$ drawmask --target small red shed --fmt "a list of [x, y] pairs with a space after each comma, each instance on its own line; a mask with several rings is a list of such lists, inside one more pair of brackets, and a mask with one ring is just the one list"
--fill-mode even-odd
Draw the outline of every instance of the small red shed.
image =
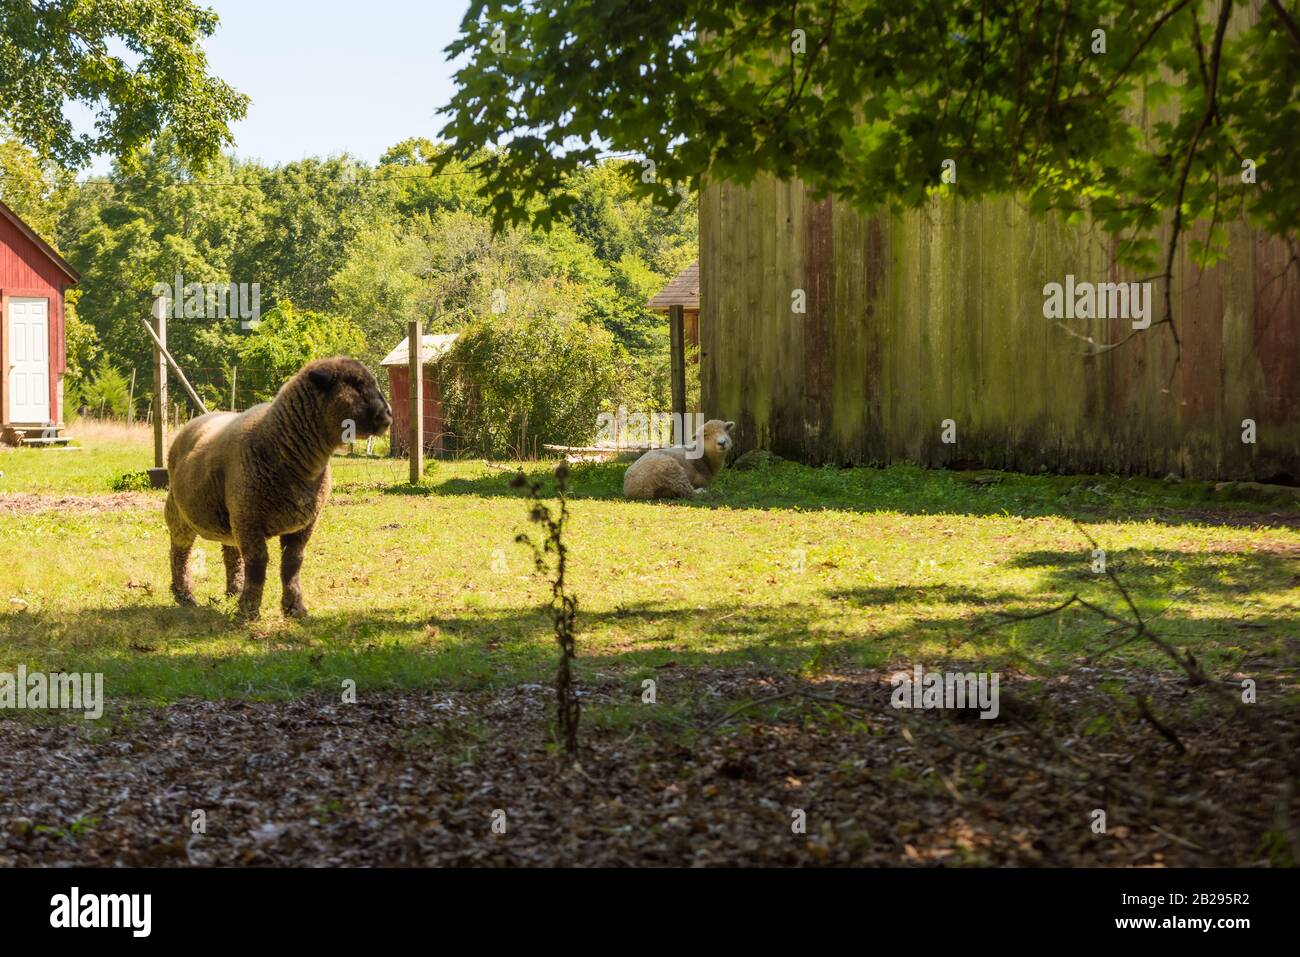
[[[423, 398], [423, 434], [426, 454], [442, 454], [445, 450], [446, 425], [442, 409], [439, 360], [448, 353], [458, 338], [458, 334], [425, 334], [422, 339], [421, 357], [423, 364], [424, 389]], [[409, 340], [404, 337], [381, 362], [381, 366], [388, 370], [393, 421], [390, 431], [390, 454], [397, 458], [406, 454], [410, 431]]]
[[[63, 426], [63, 376], [66, 366], [64, 323], [64, 292], [79, 281], [80, 275], [7, 205], [0, 201], [0, 431], [9, 433]], [[47, 435], [45, 441], [55, 441]]]

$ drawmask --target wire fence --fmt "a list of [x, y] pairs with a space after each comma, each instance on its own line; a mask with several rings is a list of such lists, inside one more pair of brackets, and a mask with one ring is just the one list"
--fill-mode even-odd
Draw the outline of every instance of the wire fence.
[[[226, 367], [184, 366], [185, 375], [206, 408], [200, 408], [169, 375], [167, 404], [163, 414], [169, 429], [174, 431], [204, 412], [242, 412], [273, 399], [286, 380], [283, 376], [260, 370]], [[465, 438], [484, 418], [473, 403], [460, 402], [458, 410], [467, 427], [463, 433], [452, 428], [446, 417], [440, 395], [426, 393], [424, 444], [426, 455], [451, 458], [480, 454], [481, 450], [468, 446]], [[97, 405], [85, 401], [76, 411], [76, 418], [106, 421], [126, 421], [132, 424], [152, 425], [157, 412], [151, 378], [142, 389], [140, 370], [136, 369], [126, 399], [125, 414], [119, 414], [105, 398], [100, 398]], [[355, 444], [366, 448], [369, 455], [387, 455], [399, 459], [408, 457], [406, 427], [409, 420], [408, 399], [401, 397], [394, 411], [396, 430], [385, 436]], [[376, 379], [381, 390], [392, 403], [391, 388], [387, 375], [382, 373]], [[447, 374], [455, 374], [448, 364], [443, 364]]]
[[[602, 433], [608, 455], [593, 455], [598, 459], [628, 448], [670, 444], [674, 436], [667, 412], [633, 414], [631, 431], [622, 395], [602, 396], [599, 404], [604, 417], [619, 422], [611, 434], [607, 424], [603, 432], [600, 415], [556, 411], [554, 396], [539, 396], [531, 408], [525, 403], [508, 412], [497, 406], [485, 408], [463, 365], [444, 358], [425, 367], [423, 450], [428, 460], [492, 459], [499, 460], [533, 460], [556, 457], [568, 451], [590, 454]], [[376, 381], [393, 406], [394, 423], [387, 435], [362, 439], [343, 448], [349, 480], [372, 484], [405, 484], [409, 470], [410, 398], [405, 374], [390, 377], [387, 369], [381, 369]], [[224, 411], [242, 412], [273, 399], [284, 381], [283, 376], [252, 368], [184, 366], [185, 375], [209, 412]], [[101, 399], [98, 408], [83, 404], [75, 419], [128, 423], [151, 428], [158, 413], [149, 370], [135, 369], [125, 415], [117, 414]], [[168, 426], [168, 438], [203, 411], [169, 375], [167, 407], [161, 411]], [[559, 443], [555, 444], [555, 420], [565, 415]], [[640, 432], [636, 429], [638, 417], [647, 420]]]

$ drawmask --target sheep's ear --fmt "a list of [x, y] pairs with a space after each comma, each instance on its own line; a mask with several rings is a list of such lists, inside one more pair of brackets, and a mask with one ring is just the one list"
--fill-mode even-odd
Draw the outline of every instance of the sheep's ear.
[[733, 421], [725, 421], [725, 428], [728, 433], [732, 432], [734, 430], [736, 423]]
[[327, 391], [332, 387], [335, 382], [337, 375], [336, 371], [333, 367], [327, 366], [314, 368], [307, 373], [310, 382], [322, 392]]

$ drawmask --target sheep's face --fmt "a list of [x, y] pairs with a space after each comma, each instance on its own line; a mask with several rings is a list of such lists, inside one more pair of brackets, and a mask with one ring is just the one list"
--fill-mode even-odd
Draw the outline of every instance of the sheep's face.
[[734, 443], [732, 435], [735, 425], [735, 421], [725, 421], [713, 419], [706, 422], [697, 435], [697, 447], [702, 447], [711, 461], [720, 462], [724, 459]]
[[304, 371], [309, 381], [323, 396], [327, 420], [331, 427], [337, 425], [342, 435], [351, 430], [356, 439], [384, 434], [392, 423], [391, 408], [382, 394], [374, 377], [363, 364], [351, 358], [340, 357], [331, 359], [318, 360], [305, 367]]

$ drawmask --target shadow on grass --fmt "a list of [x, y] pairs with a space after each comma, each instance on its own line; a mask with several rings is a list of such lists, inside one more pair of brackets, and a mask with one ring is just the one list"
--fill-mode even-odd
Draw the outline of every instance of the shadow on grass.
[[[351, 681], [357, 689], [478, 689], [550, 681], [556, 657], [548, 612], [537, 606], [425, 615], [396, 607], [318, 614], [302, 622], [284, 621], [270, 608], [261, 622], [240, 626], [225, 606], [188, 608], [144, 604], [0, 618], [0, 649], [36, 669], [103, 672], [110, 698], [162, 702], [184, 698], [286, 698], [313, 691], [341, 694]], [[1122, 596], [1090, 573], [1082, 551], [1042, 551], [1018, 556], [1013, 565], [1051, 570], [1044, 588], [1031, 595], [974, 587], [898, 585], [827, 589], [819, 597], [837, 603], [836, 623], [829, 623], [824, 599], [739, 608], [725, 599], [704, 607], [679, 608], [649, 601], [579, 611], [579, 663], [583, 680], [625, 681], [664, 669], [692, 684], [691, 670], [750, 665], [762, 670], [822, 670], [840, 665], [873, 667], [912, 659], [933, 666], [950, 659], [1050, 673], [1095, 654], [1113, 642], [1114, 624], [1079, 607], [1049, 618], [1010, 622], [1006, 616], [1041, 612], [1076, 591], [1127, 619]], [[1127, 550], [1109, 556], [1145, 614], [1156, 614], [1156, 632], [1192, 649], [1210, 670], [1233, 670], [1248, 660], [1257, 672], [1284, 672], [1300, 663], [1300, 625], [1284, 611], [1208, 614], [1203, 598], [1232, 598], [1244, 589], [1258, 596], [1294, 593], [1296, 562], [1268, 552], [1194, 552]], [[1139, 644], [1107, 657], [1103, 663], [1171, 669], [1153, 647]], [[864, 627], [844, 633], [844, 609], [861, 614]], [[873, 610], [890, 612], [888, 624], [870, 628]]]
[[947, 604], [962, 604], [985, 605], [996, 603], [1013, 603], [1024, 600], [1022, 596], [1010, 592], [984, 593], [967, 588], [939, 584], [918, 586], [900, 584], [889, 586], [877, 586], [835, 589], [827, 593], [829, 598], [863, 608], [877, 608], [893, 604], [913, 604], [938, 601]]
[[[1106, 549], [1104, 559], [1107, 569], [1114, 572], [1126, 587], [1138, 586], [1142, 592], [1157, 591], [1161, 604], [1176, 596], [1162, 587], [1216, 596], [1274, 593], [1300, 595], [1300, 548], [1272, 550], [1254, 549], [1250, 551], [1219, 548], [1200, 549], [1193, 553], [1170, 549]], [[1038, 550], [1019, 554], [1008, 563], [1010, 567], [1045, 570], [1044, 587], [1067, 594], [1091, 587], [1108, 588], [1102, 571], [1094, 572], [1092, 551], [1086, 546], [1077, 551]]]
[[[947, 514], [975, 516], [1062, 517], [1088, 522], [1150, 519], [1167, 524], [1248, 525], [1300, 527], [1300, 511], [1248, 502], [1214, 500], [1208, 483], [1169, 484], [1141, 477], [1028, 475], [984, 472], [973, 474], [908, 466], [883, 468], [813, 468], [790, 462], [748, 471], [723, 471], [709, 490], [690, 500], [649, 503], [654, 508], [731, 508], [825, 510], [865, 512], [884, 511], [918, 515]], [[523, 498], [525, 493], [508, 486], [514, 471], [503, 470], [473, 477], [428, 477], [422, 485], [394, 484], [377, 486], [383, 494], [410, 496], [434, 495]], [[569, 498], [621, 502], [625, 463], [591, 463], [571, 466]], [[527, 471], [545, 475], [553, 465], [532, 462]], [[626, 503], [629, 507], [644, 508], [648, 503]]]

